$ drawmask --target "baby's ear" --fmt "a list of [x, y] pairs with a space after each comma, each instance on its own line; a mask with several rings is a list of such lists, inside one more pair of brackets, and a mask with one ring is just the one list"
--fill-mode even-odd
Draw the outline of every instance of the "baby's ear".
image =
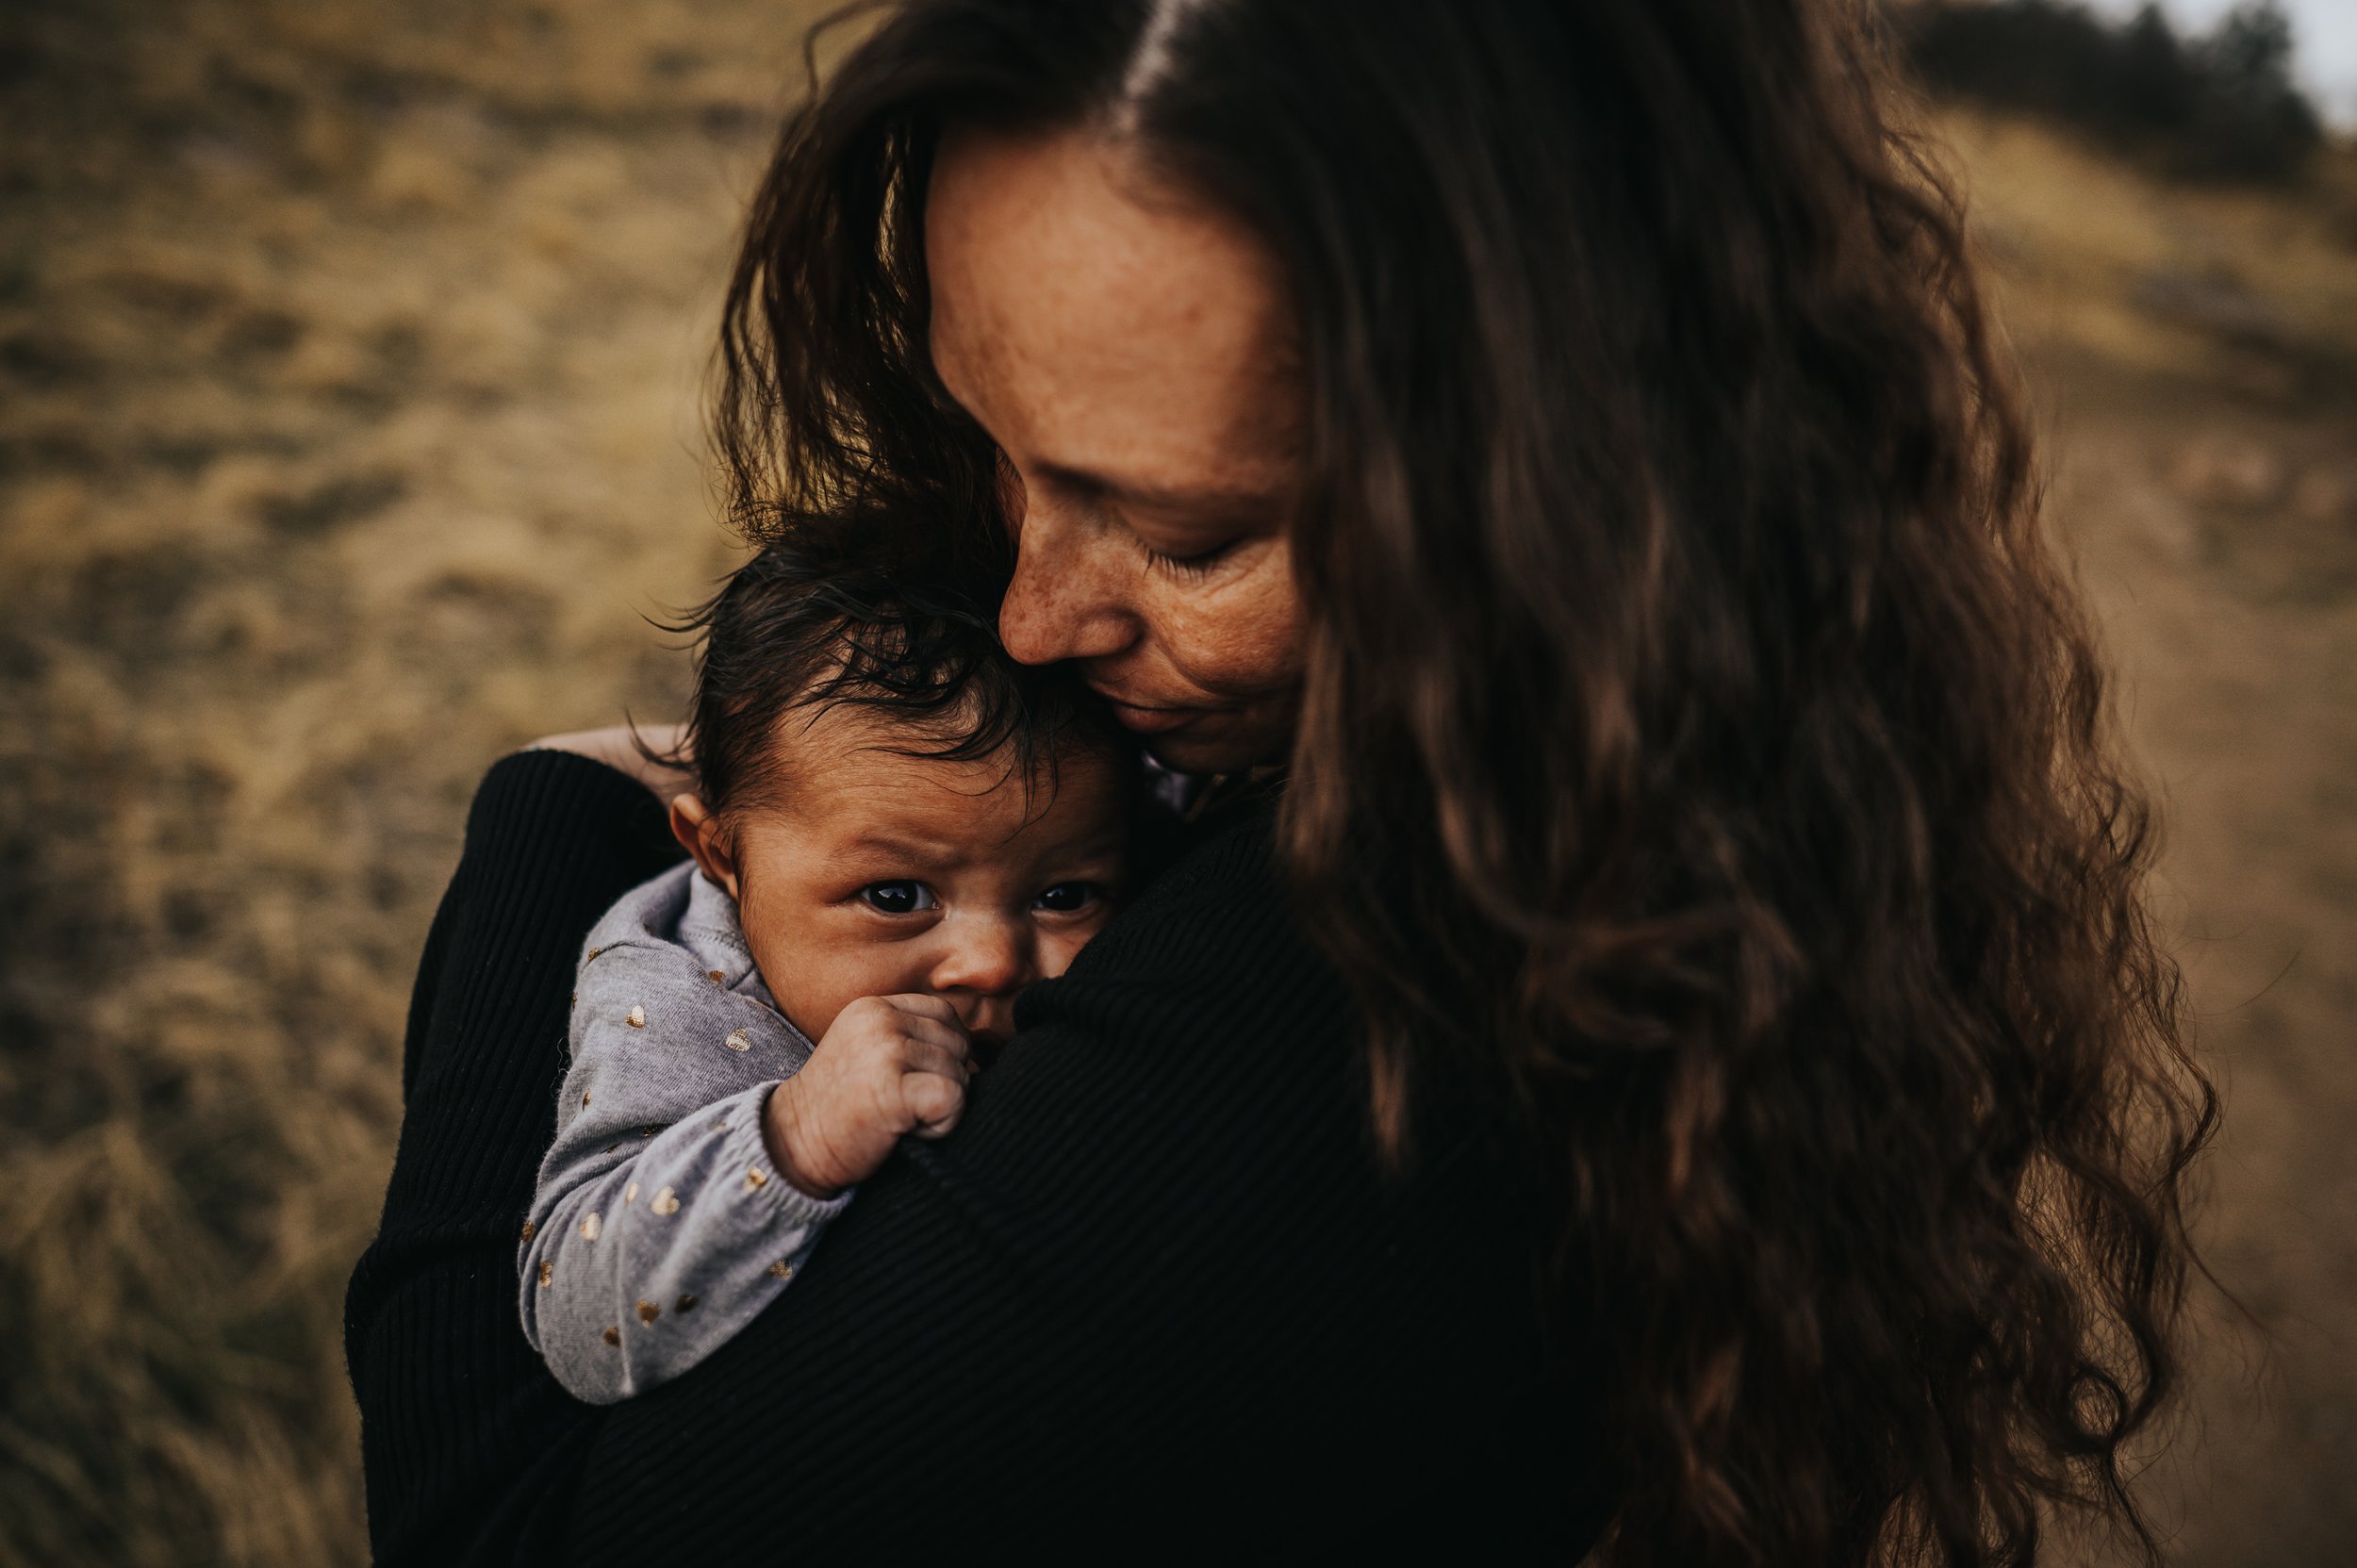
[[695, 793], [682, 793], [671, 800], [668, 816], [670, 829], [677, 840], [694, 859], [705, 876], [733, 898], [738, 896], [737, 878], [731, 850], [717, 818]]

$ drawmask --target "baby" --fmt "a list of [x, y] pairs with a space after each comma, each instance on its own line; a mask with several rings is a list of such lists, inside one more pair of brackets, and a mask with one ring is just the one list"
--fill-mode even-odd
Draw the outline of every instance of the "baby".
[[809, 545], [772, 545], [747, 563], [694, 621], [703, 637], [689, 734], [701, 791], [673, 801], [670, 824], [692, 860], [623, 897], [588, 936], [581, 962], [555, 1140], [541, 1166], [519, 1260], [523, 1329], [560, 1382], [582, 1400], [613, 1403], [676, 1377], [712, 1352], [784, 1289], [829, 1223], [905, 1133], [940, 1137], [959, 1119], [969, 1074], [1011, 1031], [1014, 996], [1032, 981], [1060, 974], [1108, 917], [1124, 879], [1140, 772], [1134, 751], [1068, 674], [1016, 666], [963, 597]]

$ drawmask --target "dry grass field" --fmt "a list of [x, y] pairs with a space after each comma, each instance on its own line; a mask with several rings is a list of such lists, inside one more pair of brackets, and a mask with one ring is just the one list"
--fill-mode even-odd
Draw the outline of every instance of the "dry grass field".
[[[355, 1429], [337, 1338], [343, 1277], [371, 1231], [398, 1127], [397, 1052], [409, 974], [480, 769], [534, 733], [672, 709], [684, 666], [641, 618], [693, 598], [728, 559], [704, 485], [695, 396], [738, 203], [794, 70], [804, 7], [737, 0], [11, 0], [0, 20], [0, 1563], [314, 1564], [362, 1560]], [[2357, 154], [2290, 196], [2171, 189], [2027, 125], [1949, 122], [2053, 439], [2054, 505], [2109, 626], [2133, 735], [2164, 792], [2170, 838], [2162, 910], [2192, 976], [2199, 1036], [2230, 1091], [2205, 1232], [2250, 1323], [2218, 1312], [2190, 1444], [2152, 1474], [2184, 1565], [2263, 1568], [2344, 1562], [2357, 1531]]]

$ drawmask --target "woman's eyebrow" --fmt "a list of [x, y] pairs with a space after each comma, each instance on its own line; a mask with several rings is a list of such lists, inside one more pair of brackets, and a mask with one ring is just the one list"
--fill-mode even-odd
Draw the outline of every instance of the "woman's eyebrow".
[[1162, 487], [1111, 478], [1093, 471], [1045, 462], [1038, 467], [1040, 474], [1060, 487], [1080, 494], [1108, 497], [1160, 510], [1232, 514], [1263, 512], [1276, 507], [1283, 492], [1277, 487], [1217, 486]]

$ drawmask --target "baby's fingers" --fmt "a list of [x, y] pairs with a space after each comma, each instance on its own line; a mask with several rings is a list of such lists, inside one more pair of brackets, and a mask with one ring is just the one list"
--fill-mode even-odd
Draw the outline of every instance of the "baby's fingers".
[[969, 1051], [963, 1036], [949, 1041], [935, 1037], [918, 1037], [914, 1034], [902, 1037], [898, 1049], [898, 1065], [903, 1074], [932, 1074], [951, 1079], [962, 1085], [968, 1081], [973, 1071]]
[[897, 1032], [903, 1044], [900, 1048], [903, 1061], [911, 1064], [952, 1061], [963, 1063], [970, 1060], [971, 1047], [969, 1038], [962, 1028], [927, 1017], [902, 1015], [896, 1020]]
[[930, 1139], [942, 1137], [953, 1130], [961, 1116], [966, 1098], [963, 1076], [952, 1078], [930, 1072], [911, 1072], [901, 1079], [903, 1104], [914, 1123], [912, 1131], [918, 1136]]
[[920, 993], [894, 994], [878, 999], [900, 1016], [903, 1024], [911, 1027], [936, 1026], [948, 1029], [963, 1038], [965, 1032], [955, 1007], [941, 996]]

